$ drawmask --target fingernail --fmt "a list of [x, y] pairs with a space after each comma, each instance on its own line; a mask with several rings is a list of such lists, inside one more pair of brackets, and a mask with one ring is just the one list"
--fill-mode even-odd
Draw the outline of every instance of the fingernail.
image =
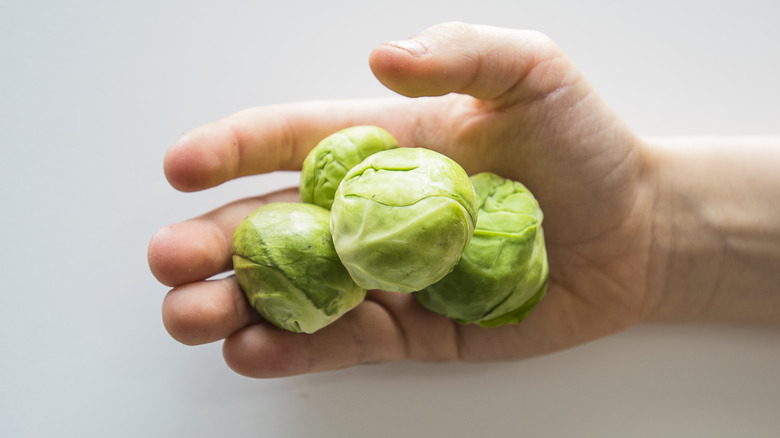
[[413, 55], [421, 55], [427, 51], [426, 47], [424, 46], [418, 41], [414, 39], [409, 39], [405, 40], [393, 41], [386, 43], [399, 48], [408, 52]]

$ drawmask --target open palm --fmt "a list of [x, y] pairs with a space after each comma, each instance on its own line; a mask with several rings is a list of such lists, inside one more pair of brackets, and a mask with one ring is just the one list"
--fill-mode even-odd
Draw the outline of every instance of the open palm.
[[456, 360], [479, 361], [517, 359], [565, 348], [621, 330], [646, 318], [654, 303], [654, 285], [647, 282], [660, 263], [653, 251], [653, 187], [639, 141], [605, 105], [569, 59], [549, 39], [536, 33], [450, 23], [429, 29], [407, 41], [382, 44], [370, 55], [371, 67], [379, 80], [406, 98], [363, 101], [311, 102], [250, 109], [197, 129], [182, 137], [169, 151], [165, 160], [166, 175], [173, 186], [185, 191], [201, 190], [237, 177], [283, 169], [298, 169], [309, 150], [321, 139], [339, 129], [356, 124], [376, 124], [390, 131], [402, 145], [435, 149], [455, 159], [471, 174], [488, 170], [527, 185], [536, 196], [545, 214], [544, 226], [550, 264], [548, 295], [522, 323], [489, 329], [456, 323], [422, 309], [410, 295], [370, 290], [365, 302], [331, 325], [311, 335], [286, 332], [262, 321], [247, 303], [234, 279], [204, 280], [230, 268], [230, 238], [239, 220], [263, 202], [298, 200], [295, 188], [233, 203], [197, 218], [160, 229], [149, 244], [149, 262], [153, 273], [163, 283], [174, 287], [164, 301], [163, 314], [166, 327], [174, 338], [191, 345], [223, 340], [225, 361], [238, 373], [259, 377], [282, 376], [333, 369], [363, 363], [409, 359], [435, 361]]

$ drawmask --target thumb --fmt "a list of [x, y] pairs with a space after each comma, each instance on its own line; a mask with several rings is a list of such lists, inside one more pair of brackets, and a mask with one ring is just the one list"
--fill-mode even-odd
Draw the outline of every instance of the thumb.
[[510, 103], [542, 96], [573, 82], [579, 78], [579, 73], [571, 62], [551, 40], [538, 32], [511, 30], [485, 26], [477, 26], [461, 23], [445, 23], [430, 28], [406, 40], [383, 43], [372, 51], [369, 61], [373, 74], [387, 87], [401, 94], [412, 97], [444, 95], [453, 92], [468, 94], [483, 100], [506, 100]]

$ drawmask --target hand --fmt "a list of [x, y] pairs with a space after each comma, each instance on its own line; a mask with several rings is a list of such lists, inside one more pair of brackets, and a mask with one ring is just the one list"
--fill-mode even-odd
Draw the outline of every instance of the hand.
[[641, 142], [602, 101], [589, 83], [554, 43], [538, 33], [450, 23], [432, 28], [408, 40], [379, 45], [369, 56], [373, 72], [384, 85], [409, 98], [363, 101], [311, 102], [250, 109], [196, 129], [180, 138], [167, 152], [164, 169], [171, 184], [182, 191], [200, 190], [243, 176], [283, 169], [298, 169], [309, 150], [323, 137], [352, 124], [376, 124], [390, 131], [403, 146], [425, 147], [442, 152], [462, 164], [469, 174], [487, 170], [526, 184], [541, 203], [551, 270], [547, 295], [523, 323], [490, 329], [456, 323], [422, 309], [410, 295], [370, 290], [365, 302], [331, 325], [312, 335], [288, 333], [263, 322], [247, 303], [234, 278], [206, 281], [211, 276], [230, 269], [230, 240], [234, 229], [244, 216], [264, 202], [298, 200], [295, 189], [235, 202], [197, 218], [160, 229], [149, 243], [149, 265], [160, 282], [174, 287], [162, 303], [165, 326], [174, 338], [186, 344], [201, 344], [225, 339], [223, 351], [226, 363], [238, 373], [258, 377], [284, 376], [340, 368], [358, 364], [409, 359], [427, 361], [491, 361], [523, 358], [569, 347], [627, 328], [649, 316], [657, 299], [653, 282], [656, 256], [653, 249], [653, 187]]

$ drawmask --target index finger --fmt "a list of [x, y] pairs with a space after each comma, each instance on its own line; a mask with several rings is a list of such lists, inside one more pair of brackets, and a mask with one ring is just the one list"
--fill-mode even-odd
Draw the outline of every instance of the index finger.
[[407, 102], [400, 99], [380, 99], [382, 100], [358, 101], [304, 102], [248, 109], [195, 129], [182, 135], [168, 150], [164, 159], [165, 176], [173, 187], [182, 191], [196, 191], [215, 186], [238, 177], [281, 170], [298, 170], [309, 151], [321, 140], [332, 133], [352, 125], [367, 124], [377, 125], [387, 130], [401, 142], [408, 140], [411, 125]]

